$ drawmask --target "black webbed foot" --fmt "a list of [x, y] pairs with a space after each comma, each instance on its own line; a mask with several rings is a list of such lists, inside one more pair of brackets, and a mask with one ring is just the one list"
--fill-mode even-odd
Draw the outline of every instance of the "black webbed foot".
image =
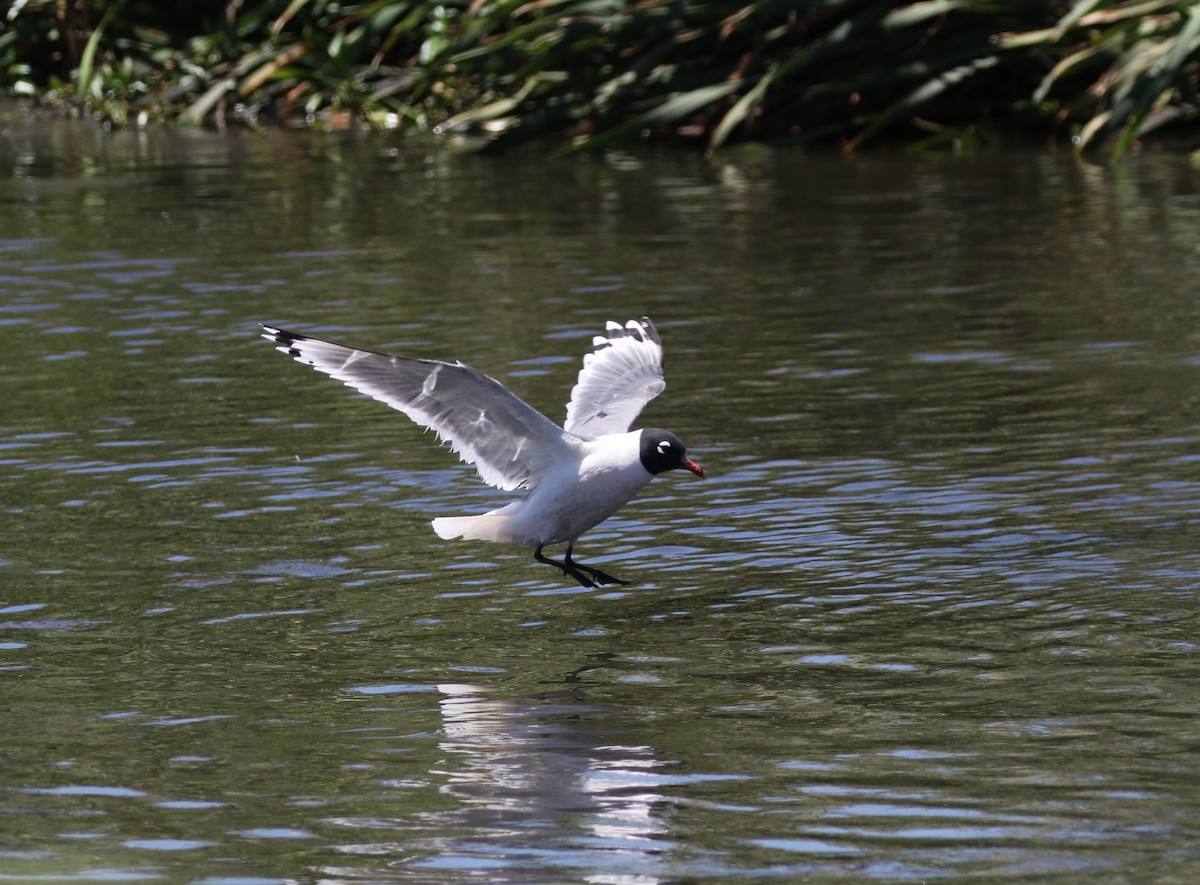
[[534, 558], [538, 561], [559, 568], [565, 575], [573, 578], [582, 586], [589, 589], [595, 588], [597, 584], [583, 573], [574, 562], [567, 557], [562, 561], [551, 559], [542, 555], [542, 544], [535, 549]]
[[566, 575], [572, 577], [582, 586], [589, 589], [606, 584], [625, 585], [629, 584], [599, 569], [576, 562], [572, 559], [573, 544], [569, 544], [566, 554], [561, 561], [548, 558], [542, 554], [543, 545], [538, 545], [534, 553], [534, 557], [537, 561], [557, 567]]
[[628, 582], [615, 577], [595, 567], [587, 566], [577, 562], [572, 561], [573, 565], [577, 570], [588, 573], [597, 584], [629, 585]]

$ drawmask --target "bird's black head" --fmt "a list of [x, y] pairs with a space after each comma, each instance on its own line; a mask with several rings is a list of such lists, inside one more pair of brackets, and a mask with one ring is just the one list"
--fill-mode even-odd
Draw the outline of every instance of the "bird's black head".
[[687, 457], [685, 447], [678, 437], [668, 431], [656, 428], [646, 428], [641, 431], [640, 450], [640, 461], [647, 471], [654, 475], [673, 469], [685, 469], [702, 478], [706, 476], [699, 464]]

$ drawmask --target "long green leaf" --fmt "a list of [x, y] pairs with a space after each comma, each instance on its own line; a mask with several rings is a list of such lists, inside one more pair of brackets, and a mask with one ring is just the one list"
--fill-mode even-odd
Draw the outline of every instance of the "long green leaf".
[[760, 105], [771, 85], [778, 80], [790, 77], [817, 61], [836, 48], [840, 48], [854, 36], [869, 28], [874, 28], [885, 5], [873, 4], [838, 24], [825, 34], [802, 47], [778, 65], [768, 70], [756, 85], [733, 106], [721, 119], [710, 138], [708, 149], [712, 151], [724, 145], [735, 128], [747, 119], [756, 107]]
[[1051, 38], [1052, 42], [1059, 42], [1063, 36], [1078, 24], [1083, 17], [1099, 6], [1102, 0], [1078, 0], [1067, 13], [1059, 21], [1053, 30]]
[[1059, 60], [1045, 76], [1033, 94], [1032, 99], [1036, 104], [1042, 102], [1057, 80], [1070, 71], [1093, 59], [1117, 52], [1120, 46], [1128, 37], [1128, 26], [1119, 26], [1110, 29], [1102, 39]]
[[998, 65], [1000, 60], [995, 56], [987, 56], [953, 68], [928, 81], [883, 112], [875, 116], [870, 124], [848, 142], [844, 149], [848, 153], [853, 152], [861, 144], [891, 123], [896, 117], [914, 110], [928, 101], [979, 72]]
[[734, 129], [748, 119], [755, 108], [760, 105], [766, 93], [775, 80], [778, 68], [774, 68], [758, 80], [757, 84], [738, 100], [725, 114], [714, 129], [709, 140], [709, 151], [716, 150], [724, 144]]
[[186, 125], [195, 125], [200, 123], [208, 114], [222, 97], [236, 86], [236, 76], [226, 76], [217, 80], [202, 96], [186, 108], [179, 118], [179, 122]]
[[95, 56], [105, 29], [118, 12], [125, 4], [125, 0], [117, 0], [105, 13], [90, 36], [85, 45], [76, 74], [76, 82], [77, 98], [81, 105], [85, 102], [90, 92], [93, 77]]
[[479, 106], [474, 107], [445, 121], [436, 128], [436, 134], [448, 134], [466, 125], [483, 122], [510, 115], [527, 99], [539, 83], [538, 78], [534, 77], [528, 80], [516, 94]]
[[[899, 29], [921, 24], [932, 18], [939, 18], [959, 9], [970, 8], [977, 9], [992, 5], [983, 3], [978, 0], [921, 0], [890, 12], [882, 19], [881, 26], [886, 29]], [[1089, 2], [1099, 2], [1099, 0], [1089, 0]]]
[[722, 146], [736, 127], [745, 121], [762, 101], [772, 84], [778, 79], [792, 74], [819, 57], [831, 46], [845, 40], [854, 29], [854, 20], [843, 22], [827, 34], [803, 47], [784, 62], [769, 69], [752, 89], [737, 102], [721, 119], [711, 135], [708, 148], [712, 151]]
[[661, 126], [704, 108], [736, 91], [744, 85], [739, 81], [727, 81], [719, 84], [706, 86], [676, 95], [654, 108], [624, 123], [592, 136], [581, 139], [561, 153], [569, 154], [584, 150], [593, 150], [619, 138], [625, 137], [644, 128]]
[[1146, 118], [1156, 102], [1170, 90], [1182, 65], [1195, 52], [1200, 44], [1200, 4], [1193, 4], [1188, 9], [1184, 25], [1167, 54], [1145, 80], [1144, 88], [1140, 89], [1121, 135], [1111, 155], [1113, 162], [1117, 161], [1137, 137]]
[[270, 25], [270, 35], [277, 37], [286, 25], [310, 0], [291, 0], [288, 6]]
[[270, 59], [276, 56], [277, 50], [269, 46], [263, 50], [250, 53], [241, 58], [238, 63], [230, 73], [218, 78], [202, 96], [187, 107], [179, 117], [179, 122], [185, 125], [195, 125], [201, 122], [225, 94], [236, 87], [238, 79]]
[[1082, 154], [1095, 137], [1098, 132], [1108, 125], [1113, 116], [1112, 111], [1105, 111], [1095, 116], [1086, 123], [1082, 128], [1075, 143], [1075, 150], [1076, 154]]

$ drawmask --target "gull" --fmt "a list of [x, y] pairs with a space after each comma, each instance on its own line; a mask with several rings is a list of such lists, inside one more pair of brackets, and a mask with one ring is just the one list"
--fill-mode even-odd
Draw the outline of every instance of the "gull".
[[[676, 435], [660, 428], [629, 429], [642, 408], [664, 390], [662, 341], [651, 319], [645, 317], [624, 323], [607, 322], [604, 335], [594, 337], [568, 402], [565, 422], [560, 427], [495, 380], [460, 361], [452, 362], [390, 355], [345, 346], [263, 324], [261, 336], [277, 345], [277, 350], [401, 412], [420, 425], [431, 430], [465, 462], [474, 466], [483, 482], [500, 489], [524, 491], [522, 498], [481, 515], [435, 518], [431, 526], [441, 539], [457, 538], [519, 544], [532, 548], [534, 560], [556, 567], [584, 587], [628, 583], [572, 558], [578, 537], [615, 514], [658, 474], [681, 468], [703, 479], [705, 474]], [[543, 555], [544, 546], [568, 545], [561, 561]]]

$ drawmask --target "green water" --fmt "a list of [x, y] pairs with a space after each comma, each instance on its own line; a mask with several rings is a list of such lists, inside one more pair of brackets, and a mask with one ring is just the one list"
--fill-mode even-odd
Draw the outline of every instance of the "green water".
[[[1192, 881], [1200, 871], [1197, 733], [1200, 458], [1200, 171], [1172, 156], [1138, 156], [1117, 172], [1038, 154], [943, 160], [790, 156], [730, 165], [685, 155], [620, 153], [574, 161], [461, 158], [377, 138], [108, 133], [64, 124], [10, 122], [0, 141], [0, 881], [604, 883], [614, 885], [755, 881]], [[484, 511], [506, 501], [401, 416], [285, 359], [256, 336], [260, 320], [373, 349], [468, 360], [559, 421], [582, 354], [607, 318], [653, 316], [666, 344], [668, 389], [643, 416], [680, 434], [711, 479], [669, 474], [580, 543], [577, 554], [632, 584], [585, 592], [516, 548], [438, 540], [431, 517]]]

